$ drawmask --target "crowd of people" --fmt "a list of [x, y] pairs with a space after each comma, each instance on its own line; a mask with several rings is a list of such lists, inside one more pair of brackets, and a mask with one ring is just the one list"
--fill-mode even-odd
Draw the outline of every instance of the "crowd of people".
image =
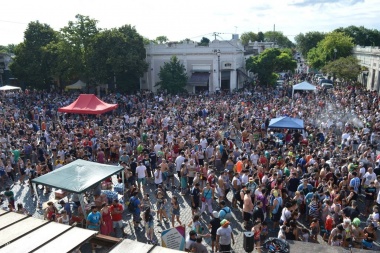
[[[354, 247], [371, 249], [376, 239], [376, 230], [379, 226], [380, 188], [380, 166], [377, 152], [380, 128], [380, 106], [377, 92], [349, 85], [339, 85], [328, 91], [324, 90], [314, 92], [300, 91], [291, 96], [291, 80], [282, 88], [256, 87], [252, 90], [230, 93], [176, 96], [143, 92], [133, 95], [112, 94], [102, 97], [105, 101], [119, 104], [118, 109], [110, 113], [94, 116], [57, 113], [57, 108], [68, 104], [76, 98], [76, 94], [63, 94], [31, 91], [2, 93], [0, 100], [0, 143], [2, 151], [0, 162], [0, 185], [3, 189], [3, 200], [10, 210], [25, 212], [22, 201], [15, 198], [11, 188], [14, 184], [30, 185], [30, 199], [36, 194], [31, 186], [31, 179], [46, 174], [76, 159], [123, 165], [126, 182], [124, 186], [120, 178], [111, 189], [126, 195], [127, 202], [123, 205], [100, 190], [109, 189], [112, 179], [103, 182], [94, 197], [95, 203], [86, 217], [87, 227], [107, 235], [115, 233], [114, 229], [123, 228], [124, 213], [131, 213], [135, 230], [145, 230], [147, 240], [156, 244], [154, 225], [160, 226], [163, 222], [173, 226], [184, 225], [190, 228], [186, 242], [186, 252], [207, 252], [202, 238], [211, 238], [212, 252], [228, 252], [233, 249], [234, 237], [232, 222], [241, 215], [242, 219], [236, 221], [244, 230], [253, 232], [255, 248], [260, 252], [261, 246], [271, 232], [283, 239], [317, 243], [319, 234], [330, 246]], [[269, 129], [270, 119], [282, 116], [299, 118], [304, 121], [305, 129]], [[69, 204], [62, 201], [63, 211], [58, 216], [53, 203], [48, 204], [45, 217], [69, 225], [72, 214]], [[189, 224], [182, 224], [179, 197], [189, 202], [193, 217]], [[149, 185], [155, 185], [154, 198], [150, 197]], [[167, 191], [177, 192], [170, 200]], [[312, 81], [313, 75], [308, 75], [307, 80]], [[365, 207], [359, 208], [359, 202], [363, 202]], [[79, 206], [77, 198], [72, 200]], [[45, 193], [52, 189], [45, 187]]]

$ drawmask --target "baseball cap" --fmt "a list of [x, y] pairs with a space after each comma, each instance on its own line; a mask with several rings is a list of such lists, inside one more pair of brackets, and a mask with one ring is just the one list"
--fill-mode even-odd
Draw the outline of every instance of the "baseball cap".
[[222, 226], [229, 225], [230, 223], [228, 220], [224, 219], [220, 222], [221, 227]]
[[249, 181], [254, 181], [253, 177], [251, 177], [250, 176]]

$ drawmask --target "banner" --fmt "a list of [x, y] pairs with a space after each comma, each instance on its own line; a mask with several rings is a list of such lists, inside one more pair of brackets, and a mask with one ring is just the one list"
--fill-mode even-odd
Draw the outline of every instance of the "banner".
[[161, 236], [161, 246], [167, 248], [183, 251], [185, 250], [185, 227], [183, 226], [179, 226], [177, 227], [162, 231]]

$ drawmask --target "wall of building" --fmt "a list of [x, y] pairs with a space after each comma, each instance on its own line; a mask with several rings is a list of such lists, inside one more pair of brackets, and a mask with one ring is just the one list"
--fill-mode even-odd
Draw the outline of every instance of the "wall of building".
[[[239, 40], [222, 41], [214, 40], [207, 46], [198, 46], [198, 42], [193, 42], [158, 44], [151, 44], [146, 46], [146, 60], [149, 66], [146, 74], [141, 79], [141, 89], [148, 89], [155, 92], [160, 87], [155, 87], [155, 85], [159, 80], [158, 74], [161, 66], [163, 66], [165, 62], [169, 62], [172, 56], [176, 55], [179, 60], [185, 67], [189, 79], [194, 72], [210, 72], [209, 83], [209, 92], [214, 92], [220, 88], [218, 74], [222, 75], [220, 71], [230, 71], [230, 90], [240, 87], [242, 87], [243, 80], [240, 80], [237, 76], [237, 68], [245, 68], [244, 49]], [[187, 86], [188, 91], [193, 92], [195, 91], [195, 87], [191, 85]], [[218, 59], [218, 49], [220, 53], [219, 60]], [[220, 62], [220, 68], [217, 66]]]
[[368, 90], [373, 90], [380, 91], [380, 49], [377, 47], [366, 47], [356, 46], [353, 50], [353, 54], [359, 61], [359, 65], [366, 67], [369, 71], [363, 71], [358, 80], [358, 81], [362, 83], [366, 86]]

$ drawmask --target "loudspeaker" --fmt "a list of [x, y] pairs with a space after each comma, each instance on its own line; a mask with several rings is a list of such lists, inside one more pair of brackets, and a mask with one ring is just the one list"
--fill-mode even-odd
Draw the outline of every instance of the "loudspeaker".
[[247, 252], [252, 252], [254, 249], [254, 233], [250, 232], [244, 232], [243, 235], [243, 249]]

